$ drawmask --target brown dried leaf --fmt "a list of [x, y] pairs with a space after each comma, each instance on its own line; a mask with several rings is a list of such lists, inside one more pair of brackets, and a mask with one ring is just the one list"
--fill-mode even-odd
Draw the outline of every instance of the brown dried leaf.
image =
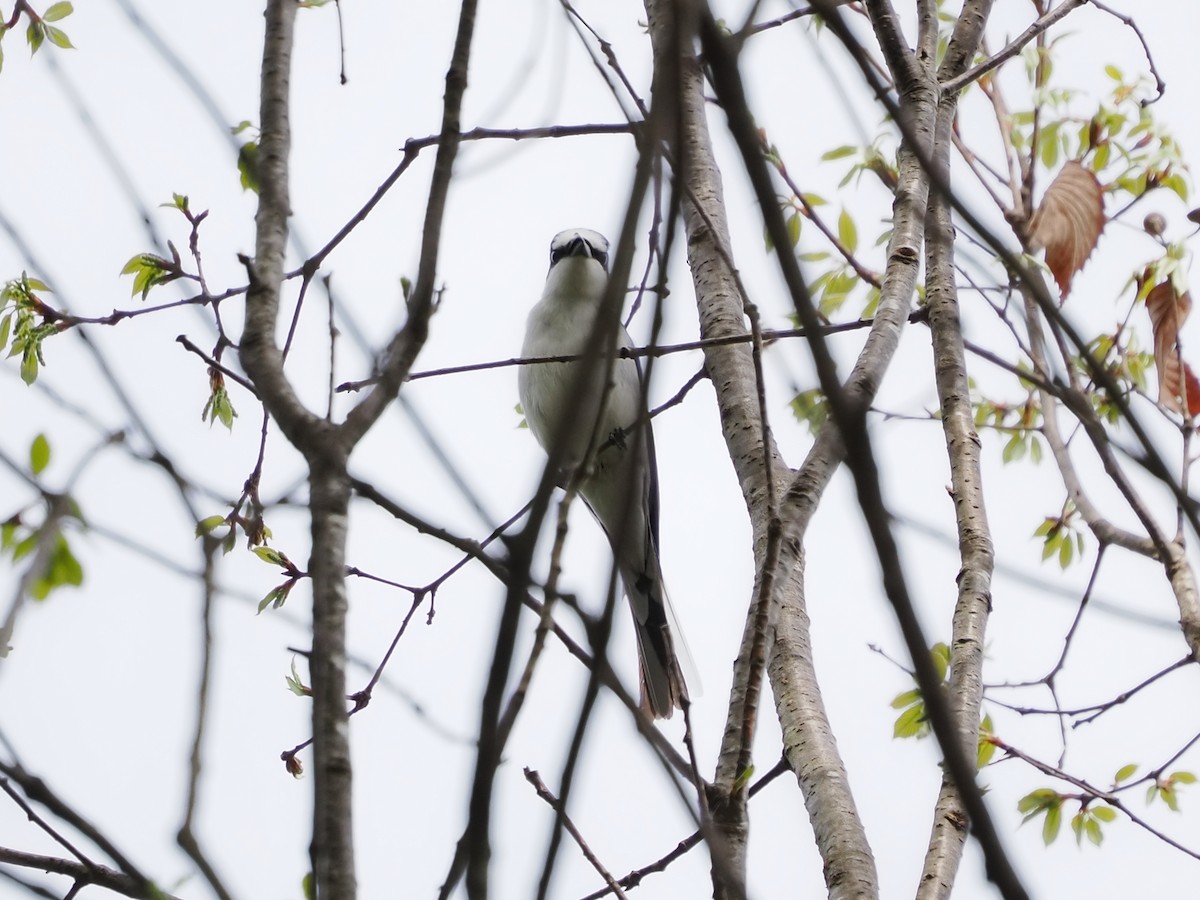
[[1200, 381], [1189, 366], [1181, 360], [1178, 343], [1179, 331], [1191, 310], [1192, 302], [1189, 293], [1180, 294], [1168, 278], [1150, 290], [1146, 298], [1146, 305], [1151, 321], [1154, 340], [1154, 354], [1159, 382], [1159, 403], [1176, 412], [1183, 413], [1185, 396], [1188, 413], [1193, 416], [1200, 414]]
[[1030, 223], [1030, 241], [1033, 249], [1045, 247], [1045, 261], [1059, 286], [1063, 300], [1068, 296], [1072, 278], [1083, 266], [1093, 251], [1106, 222], [1101, 185], [1093, 172], [1076, 161], [1070, 161], [1060, 170], [1047, 189]]

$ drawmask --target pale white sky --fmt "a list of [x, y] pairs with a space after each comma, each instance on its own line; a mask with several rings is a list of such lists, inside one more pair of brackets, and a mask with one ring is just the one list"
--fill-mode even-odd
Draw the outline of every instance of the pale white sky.
[[[130, 174], [158, 232], [186, 247], [183, 218], [157, 205], [178, 191], [211, 213], [200, 231], [207, 278], [217, 288], [243, 283], [236, 254], [252, 249], [254, 197], [240, 191], [227, 139], [112, 1], [84, 3], [63, 24], [79, 50], [27, 57], [18, 32], [4, 38], [0, 210], [37, 261], [0, 230], [0, 278], [37, 273], [75, 313], [98, 315], [137, 304], [118, 272], [132, 254], [151, 249], [144, 227], [67, 99], [71, 85]], [[23, 610], [11, 656], [0, 664], [0, 727], [25, 761], [167, 888], [193, 898], [208, 895], [172, 839], [180, 821], [198, 661], [198, 588], [98, 534], [71, 537], [88, 573], [85, 587]], [[353, 721], [360, 896], [434, 896], [464, 823], [478, 702], [503, 587], [470, 565], [439, 590], [432, 626], [418, 613], [386, 672], [387, 690]], [[222, 563], [216, 658], [199, 836], [236, 897], [296, 898], [306, 869], [311, 782], [287, 777], [278, 754], [309, 736], [308, 704], [285, 691], [291, 646], [306, 645], [307, 598], [301, 586], [283, 611], [254, 616], [254, 605], [280, 578], [240, 547]], [[616, 232], [632, 168], [629, 138], [604, 137], [463, 147], [441, 250], [444, 296], [418, 369], [513, 357], [544, 276], [549, 237], [573, 224]], [[295, 64], [292, 198], [296, 228], [311, 249], [335, 233], [399, 161], [404, 140], [436, 132], [456, 13], [455, 4], [345, 4], [348, 85], [340, 86], [334, 9], [301, 13]], [[890, 699], [911, 684], [867, 644], [904, 656], [846, 476], [835, 478], [808, 539], [808, 592], [818, 673], [888, 898], [911, 894], [919, 871], [939, 775], [932, 743], [892, 742]], [[655, 421], [663, 491], [663, 568], [706, 688], [694, 711], [700, 765], [711, 774], [752, 577], [746, 515], [718, 429], [710, 387]], [[405, 390], [488, 513], [482, 522], [399, 412], [384, 418], [356, 454], [354, 470], [414, 510], [466, 536], [481, 537], [529, 498], [544, 459], [527, 431], [517, 430], [515, 373], [506, 369], [413, 382]], [[844, 163], [818, 164], [822, 152], [876, 131], [883, 116], [853, 89], [853, 71], [825, 34], [819, 52], [796, 25], [756, 38], [746, 56], [754, 109], [800, 184], [858, 215], [861, 246], [870, 247], [891, 207], [869, 178], [838, 193]], [[88, 331], [183, 474], [223, 496], [236, 495], [257, 453], [258, 415], [244, 391], [230, 390], [241, 416], [232, 434], [199, 422], [208, 387], [203, 364], [173, 341], [180, 332], [207, 346], [212, 333], [195, 311], [181, 310]], [[463, 123], [493, 127], [620, 121], [620, 114], [554, 2], [482, 3]], [[19, 459], [42, 431], [56, 452], [45, 482], [56, 489], [86, 460], [75, 492], [88, 519], [194, 569], [200, 558], [188, 516], [166, 478], [119, 448], [97, 449], [101, 434], [18, 380], [11, 360], [0, 371], [1, 450]], [[617, 703], [601, 698], [571, 812], [601, 859], [618, 875], [656, 860], [690, 832], [687, 815]], [[1005, 841], [1034, 897], [1182, 896], [1195, 863], [1122, 821], [1107, 828], [1104, 848], [1076, 850], [1069, 832], [1047, 850], [1035, 826], [1017, 830], [1016, 798], [1050, 782], [1013, 762], [983, 774]], [[500, 900], [532, 896], [552, 816], [520, 774], [529, 765], [555, 789], [585, 681], [582, 669], [552, 645], [497, 777], [493, 886]], [[329, 264], [337, 297], [376, 347], [402, 322], [399, 277], [414, 275], [432, 152], [425, 153]], [[260, 4], [140, 3], [140, 9], [210, 90], [226, 125], [257, 117]], [[1195, 734], [1196, 672], [1190, 671], [1071, 736], [1070, 769], [1102, 785], [1127, 761], [1153, 766]], [[1179, 634], [1102, 614], [1087, 616], [1060, 684], [1065, 705], [1104, 700], [1184, 654]], [[1066, 573], [1040, 563], [1032, 529], [1061, 506], [1062, 490], [1051, 467], [1001, 467], [999, 439], [985, 435], [989, 509], [1002, 562], [1079, 593], [1095, 553]], [[825, 890], [798, 789], [786, 776], [752, 802], [751, 897], [818, 896]], [[988, 681], [1037, 678], [1054, 662], [1075, 606], [1001, 573], [995, 584]], [[950, 530], [948, 474], [937, 425], [894, 421], [875, 430], [889, 504], [898, 516]], [[1155, 109], [1187, 150], [1200, 147], [1193, 86], [1200, 81], [1193, 39], [1200, 16], [1188, 3], [1113, 3], [1138, 18], [1169, 90]], [[354, 508], [349, 562], [366, 571], [413, 585], [431, 581], [458, 557], [360, 501]], [[1066, 313], [1094, 333], [1122, 315], [1118, 286], [1155, 248], [1137, 230], [1113, 224], [1075, 289]], [[738, 264], [769, 325], [784, 326], [790, 305], [763, 247], [756, 209], [725, 138], [718, 137]], [[1102, 66], [1145, 67], [1135, 36], [1091, 8], [1070, 17], [1055, 79], [1083, 89], [1105, 84]], [[902, 526], [898, 533], [930, 640], [947, 639], [957, 561], [949, 545]], [[76, 334], [48, 342], [43, 382], [114, 430], [129, 422]], [[351, 584], [351, 651], [373, 666], [409, 607], [409, 595], [358, 579]], [[770, 415], [787, 460], [798, 465], [811, 439], [786, 409], [794, 388], [813, 386], [804, 346], [790, 342], [770, 351]], [[1161, 572], [1148, 561], [1105, 561], [1102, 598], [1168, 624], [1176, 614]], [[579, 9], [610, 42], [634, 84], [645, 90], [650, 72], [641, 5], [580, 2]], [[936, 406], [925, 331], [908, 333], [878, 405], [915, 414]], [[608, 566], [603, 536], [575, 509], [566, 583], [591, 610], [600, 607]], [[311, 403], [323, 404], [328, 358], [324, 297], [313, 291], [289, 371]], [[707, 896], [707, 856], [695, 851], [636, 891], [642, 897]], [[1046, 759], [1058, 756], [1058, 726], [992, 710], [1002, 737]], [[664, 342], [696, 337], [695, 306], [682, 257], [673, 266]], [[57, 853], [12, 804], [0, 803], [0, 845]], [[307, 520], [297, 507], [270, 515], [275, 545], [299, 561], [307, 557]], [[295, 487], [303, 466], [276, 434], [264, 478], [264, 498]], [[592, 869], [567, 845], [551, 896], [577, 898], [599, 886]], [[1200, 820], [1185, 789], [1182, 816], [1151, 807], [1146, 816], [1187, 845], [1200, 848]], [[701, 364], [695, 352], [657, 362], [652, 399], [667, 399]], [[965, 325], [972, 339], [1004, 346], [991, 313], [964, 294]], [[1027, 25], [1029, 4], [998, 4], [991, 45]], [[612, 651], [617, 668], [634, 684], [633, 636], [621, 611]], [[370, 366], [347, 337], [338, 341], [338, 381], [366, 376]], [[991, 897], [972, 845], [955, 896]], [[765, 773], [780, 755], [770, 709], [763, 717], [756, 765]], [[1157, 197], [1144, 204], [1167, 215], [1171, 237], [1188, 233], [1184, 205]], [[21, 483], [0, 469], [0, 517], [27, 502]], [[968, 106], [968, 139], [993, 140], [985, 119]], [[981, 362], [972, 366], [979, 383], [1016, 391]], [[854, 359], [859, 336], [833, 341], [843, 365]], [[0, 598], [9, 603], [16, 575], [0, 567]], [[201, 515], [224, 513], [220, 497], [198, 497]], [[146, 437], [131, 430], [129, 448], [147, 453]], [[225, 320], [239, 323], [240, 304], [229, 301]], [[535, 625], [525, 621], [518, 661]], [[352, 690], [370, 675], [354, 668]]]

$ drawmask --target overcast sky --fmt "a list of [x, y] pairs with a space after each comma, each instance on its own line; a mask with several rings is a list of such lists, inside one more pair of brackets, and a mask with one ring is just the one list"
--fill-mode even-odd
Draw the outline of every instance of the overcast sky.
[[[54, 448], [46, 485], [71, 489], [96, 532], [71, 534], [87, 583], [22, 610], [10, 657], [0, 663], [0, 729], [24, 762], [99, 826], [162, 886], [191, 898], [208, 893], [172, 840], [181, 819], [199, 659], [199, 587], [161, 562], [195, 571], [200, 558], [191, 518], [163, 473], [133, 458], [160, 449], [197, 485], [200, 515], [224, 514], [255, 462], [260, 415], [244, 390], [230, 388], [239, 416], [232, 433], [199, 420], [209, 390], [204, 364], [174, 341], [181, 333], [208, 349], [212, 325], [185, 308], [86, 331], [148, 425], [138, 428], [76, 333], [49, 340], [40, 387], [24, 388], [10, 359], [0, 370], [0, 451], [21, 460], [39, 432]], [[94, 0], [61, 23], [78, 50], [45, 49], [29, 61], [19, 31], [5, 35], [0, 90], [0, 280], [27, 270], [55, 288], [52, 301], [87, 316], [136, 306], [122, 264], [154, 246], [133, 199], [149, 209], [154, 232], [186, 248], [187, 223], [163, 204], [176, 191], [210, 214], [199, 232], [206, 276], [216, 290], [245, 282], [236, 254], [252, 250], [255, 197], [239, 187], [227, 126], [257, 118], [261, 4]], [[357, 857], [362, 898], [434, 895], [465, 821], [479, 700], [504, 586], [470, 564], [438, 590], [433, 624], [417, 613], [371, 706], [353, 719]], [[287, 776], [278, 754], [309, 737], [308, 703], [286, 692], [291, 647], [307, 646], [308, 596], [301, 585], [283, 610], [254, 615], [254, 604], [281, 578], [240, 546], [223, 561], [199, 837], [237, 897], [296, 899], [307, 867], [311, 782]], [[441, 248], [442, 302], [417, 369], [509, 358], [519, 353], [526, 311], [540, 293], [551, 235], [573, 225], [616, 233], [635, 159], [627, 135], [540, 141], [463, 145]], [[350, 3], [344, 5], [347, 85], [338, 84], [338, 27], [333, 7], [300, 13], [293, 86], [294, 263], [335, 234], [399, 162], [405, 139], [437, 133], [457, 5]], [[940, 772], [932, 742], [893, 742], [890, 700], [912, 682], [868, 645], [905, 657], [846, 476], [834, 479], [809, 536], [807, 586], [818, 673], [888, 898], [910, 895], [918, 878]], [[710, 386], [654, 422], [662, 487], [663, 569], [706, 689], [693, 711], [700, 767], [712, 773], [753, 574], [747, 517], [719, 430]], [[545, 459], [516, 414], [516, 373], [502, 369], [412, 382], [402, 393], [445, 451], [441, 461], [401, 409], [383, 419], [354, 455], [353, 470], [413, 510], [461, 535], [480, 539], [530, 498]], [[869, 177], [838, 192], [846, 162], [820, 163], [825, 150], [874, 138], [883, 121], [830, 37], [796, 24], [756, 37], [745, 54], [754, 112], [801, 185], [855, 214], [864, 249], [885, 229], [891, 202]], [[1064, 574], [1041, 558], [1032, 530], [1062, 506], [1062, 486], [1050, 466], [1001, 466], [1001, 439], [985, 434], [985, 481], [1000, 560], [986, 680], [1037, 679], [1054, 664], [1096, 552]], [[623, 121], [557, 2], [481, 3], [463, 124], [503, 128]], [[1018, 830], [1017, 798], [1051, 782], [1012, 761], [982, 774], [1007, 845], [1034, 897], [1184, 896], [1196, 863], [1121, 820], [1106, 828], [1105, 847], [1076, 849], [1069, 831], [1047, 850], [1035, 825]], [[689, 815], [617, 702], [601, 697], [571, 811], [599, 857], [618, 875], [656, 860], [690, 832]], [[499, 772], [493, 833], [495, 897], [527, 898], [538, 877], [552, 816], [520, 774], [529, 765], [555, 789], [587, 674], [552, 644]], [[433, 151], [427, 151], [326, 265], [342, 314], [335, 372], [339, 382], [371, 373], [353, 329], [377, 350], [404, 319], [399, 279], [414, 276]], [[934, 422], [877, 419], [876, 444], [910, 579], [930, 640], [948, 640], [957, 568], [944, 448]], [[1066, 707], [1106, 700], [1185, 653], [1162, 571], [1148, 561], [1106, 560], [1098, 598], [1130, 617], [1100, 610], [1086, 617], [1059, 685]], [[1194, 708], [1200, 676], [1188, 669], [1133, 704], [1072, 733], [1067, 767], [1101, 786], [1126, 762], [1156, 765], [1200, 730]], [[753, 801], [749, 892], [757, 898], [821, 894], [821, 868], [794, 779], [787, 775]], [[1169, 89], [1154, 111], [1188, 150], [1200, 146], [1195, 104], [1197, 12], [1190, 3], [1111, 3], [1136, 17]], [[366, 572], [409, 585], [429, 583], [459, 558], [364, 502], [354, 504], [349, 561]], [[787, 327], [790, 302], [764, 249], [757, 210], [726, 139], [717, 137], [738, 266], [769, 327]], [[1137, 229], [1114, 223], [1065, 310], [1093, 335], [1124, 316], [1120, 284], [1156, 250]], [[1103, 65], [1146, 68], [1135, 34], [1086, 7], [1063, 28], [1056, 84], [1108, 91]], [[364, 686], [411, 604], [408, 593], [355, 578], [351, 598], [352, 690]], [[786, 404], [815, 383], [803, 344], [785, 341], [769, 351], [769, 416], [786, 459], [797, 466], [812, 439]], [[648, 92], [649, 53], [641, 5], [582, 0], [577, 7], [612, 46], [634, 85]], [[878, 407], [914, 417], [937, 407], [926, 332], [907, 333]], [[325, 296], [311, 291], [288, 370], [308, 402], [322, 407], [330, 373]], [[604, 539], [582, 509], [574, 509], [565, 581], [591, 611], [601, 607], [609, 564]], [[639, 897], [707, 896], [707, 855], [698, 850], [644, 883]], [[1058, 725], [991, 709], [1002, 737], [1050, 761], [1060, 752]], [[662, 342], [696, 338], [694, 299], [682, 257], [673, 260]], [[302, 460], [272, 435], [262, 495], [304, 500]], [[303, 505], [270, 513], [273, 544], [298, 561], [308, 557]], [[0, 803], [0, 845], [58, 854], [12, 803]], [[701, 365], [697, 352], [667, 356], [654, 366], [653, 403], [669, 398]], [[577, 898], [599, 883], [574, 848], [564, 848], [552, 897]], [[1184, 844], [1200, 849], [1200, 821], [1185, 788], [1182, 816], [1151, 807], [1146, 816]], [[212, 98], [207, 109], [126, 13], [136, 8]], [[988, 38], [993, 49], [1029, 23], [1031, 4], [1001, 3]], [[964, 294], [968, 336], [1004, 349], [994, 316]], [[611, 650], [628, 685], [636, 679], [632, 632], [622, 611]], [[761, 774], [779, 758], [779, 733], [768, 701], [755, 758]], [[956, 897], [990, 897], [975, 848], [970, 844]], [[30, 502], [26, 486], [0, 466], [0, 519]], [[972, 375], [1010, 400], [1023, 396], [1002, 374], [972, 361]], [[1175, 239], [1189, 232], [1183, 203], [1154, 197]], [[968, 103], [966, 135], [999, 156], [985, 118]], [[832, 341], [843, 367], [858, 353], [859, 333]], [[0, 609], [7, 611], [18, 573], [0, 566]], [[240, 326], [241, 304], [231, 299], [222, 314]], [[742, 21], [742, 4], [723, 3], [729, 22]], [[644, 339], [651, 320], [642, 314], [630, 329]], [[123, 428], [125, 444], [104, 446], [106, 435]], [[170, 287], [151, 292], [161, 302], [181, 296]], [[536, 624], [526, 619], [518, 661]], [[789, 8], [764, 3], [761, 19]], [[1177, 765], [1200, 770], [1195, 751]], [[681, 721], [661, 726], [677, 742]]]

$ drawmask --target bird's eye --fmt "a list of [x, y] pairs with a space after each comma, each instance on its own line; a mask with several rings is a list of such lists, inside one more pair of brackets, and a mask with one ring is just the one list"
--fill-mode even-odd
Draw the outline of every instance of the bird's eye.
[[593, 254], [593, 258], [601, 264], [605, 269], [607, 268], [608, 254], [606, 251], [594, 250]]

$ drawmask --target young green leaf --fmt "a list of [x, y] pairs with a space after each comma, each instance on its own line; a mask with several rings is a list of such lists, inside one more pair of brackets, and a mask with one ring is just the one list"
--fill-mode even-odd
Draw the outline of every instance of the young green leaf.
[[212, 515], [201, 520], [196, 524], [195, 534], [197, 538], [209, 533], [216, 528], [226, 524], [227, 520], [225, 516], [217, 515]]
[[893, 731], [893, 738], [899, 738], [914, 737], [920, 735], [926, 726], [924, 704], [918, 703], [903, 712], [895, 721]]
[[1046, 846], [1050, 845], [1057, 838], [1061, 825], [1062, 809], [1061, 803], [1049, 807], [1046, 811], [1045, 820], [1043, 824], [1042, 837]]
[[843, 208], [839, 216], [838, 225], [838, 231], [839, 241], [848, 252], [854, 253], [857, 248], [858, 239], [856, 226], [853, 219], [847, 210]]
[[298, 672], [295, 659], [294, 656], [291, 663], [291, 674], [285, 678], [289, 689], [298, 696], [311, 696], [312, 692], [311, 688], [304, 684]]
[[1116, 773], [1114, 777], [1114, 783], [1119, 784], [1129, 779], [1138, 769], [1138, 764], [1130, 763], [1120, 768]]
[[44, 21], [51, 22], [58, 21], [73, 13], [73, 3], [62, 0], [53, 4], [45, 10], [41, 17]]
[[271, 564], [286, 568], [289, 564], [287, 556], [271, 547], [263, 546], [252, 547], [252, 552], [261, 559]]
[[63, 49], [75, 49], [66, 33], [59, 28], [49, 25], [45, 26], [46, 35], [53, 44]]
[[51, 449], [49, 443], [44, 434], [39, 433], [31, 443], [29, 454], [31, 472], [35, 475], [40, 474], [47, 466], [51, 457]]

